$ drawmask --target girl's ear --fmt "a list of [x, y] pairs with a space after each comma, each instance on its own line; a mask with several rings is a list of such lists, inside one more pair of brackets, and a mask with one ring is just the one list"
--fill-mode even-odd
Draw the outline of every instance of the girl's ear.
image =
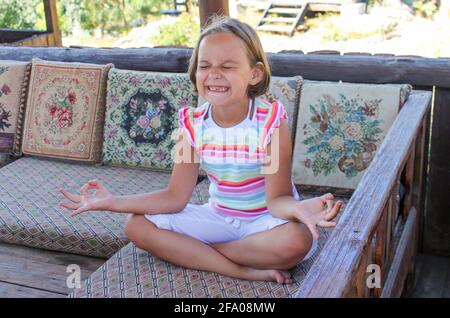
[[265, 74], [265, 70], [264, 65], [262, 62], [257, 62], [255, 66], [252, 71], [252, 77], [250, 83], [251, 85], [255, 85], [259, 83], [263, 78]]

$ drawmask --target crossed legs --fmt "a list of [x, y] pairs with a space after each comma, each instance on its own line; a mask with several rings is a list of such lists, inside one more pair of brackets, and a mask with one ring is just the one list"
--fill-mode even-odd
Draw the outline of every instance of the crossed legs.
[[159, 229], [142, 215], [136, 215], [130, 214], [126, 222], [125, 231], [129, 239], [137, 246], [164, 260], [183, 267], [200, 270], [219, 273], [228, 276], [242, 279], [253, 280], [276, 281], [280, 283], [291, 283], [290, 274], [286, 270], [294, 266], [306, 255], [311, 245], [312, 237], [308, 229], [302, 224], [290, 222], [276, 227], [272, 230], [253, 234], [243, 239], [226, 243], [208, 245], [191, 237], [167, 230]]

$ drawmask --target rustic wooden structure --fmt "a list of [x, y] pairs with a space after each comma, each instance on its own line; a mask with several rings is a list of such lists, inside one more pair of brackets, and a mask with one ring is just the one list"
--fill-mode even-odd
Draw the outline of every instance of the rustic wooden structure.
[[[299, 52], [288, 52], [269, 55], [273, 73], [277, 76], [303, 75], [304, 79], [369, 83], [411, 83], [416, 91], [402, 108], [378, 153], [353, 195], [336, 229], [308, 274], [299, 292], [299, 296], [310, 297], [380, 296], [385, 297], [399, 296], [406, 282], [412, 281], [414, 270], [414, 258], [418, 248], [417, 240], [421, 241], [427, 251], [429, 239], [427, 229], [436, 225], [431, 217], [437, 214], [430, 211], [430, 198], [439, 199], [439, 192], [431, 192], [431, 187], [447, 182], [450, 178], [442, 180], [430, 166], [429, 188], [426, 187], [429, 144], [431, 90], [435, 93], [433, 126], [439, 131], [432, 136], [430, 161], [444, 163], [434, 151], [444, 151], [438, 154], [448, 159], [450, 147], [445, 148], [448, 138], [443, 138], [445, 132], [450, 133], [444, 126], [445, 120], [449, 115], [444, 108], [450, 97], [450, 59], [432, 59], [417, 57], [391, 56], [373, 56], [357, 53], [341, 55], [337, 52], [313, 52], [306, 55]], [[29, 60], [34, 57], [67, 62], [114, 63], [117, 68], [146, 71], [186, 72], [192, 49], [146, 48], [132, 49], [56, 48], [14, 48], [2, 47], [0, 51], [0, 59], [12, 59]], [[370, 289], [365, 287], [367, 265], [373, 263], [381, 266], [381, 288]], [[427, 211], [424, 215], [425, 191], [428, 196]], [[448, 201], [441, 198], [441, 206], [449, 205]], [[419, 235], [418, 228], [422, 228], [423, 239]]]
[[0, 45], [5, 44], [15, 46], [62, 46], [61, 33], [58, 26], [56, 0], [43, 0], [46, 23], [46, 31], [27, 30], [0, 29]]
[[294, 33], [298, 26], [302, 24], [304, 19], [308, 12], [340, 12], [342, 5], [348, 3], [367, 2], [364, 0], [288, 0], [281, 1], [269, 1], [268, 5], [265, 9], [259, 22], [257, 25], [257, 30], [275, 32], [286, 33], [291, 37]]

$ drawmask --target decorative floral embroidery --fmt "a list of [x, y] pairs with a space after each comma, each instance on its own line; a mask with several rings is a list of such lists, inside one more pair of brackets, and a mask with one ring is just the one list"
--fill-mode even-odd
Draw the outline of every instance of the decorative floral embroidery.
[[53, 132], [57, 132], [57, 129], [68, 128], [72, 126], [73, 122], [73, 107], [77, 100], [75, 92], [69, 90], [68, 94], [61, 90], [58, 92], [54, 93], [50, 100], [48, 107], [51, 120], [50, 124], [47, 128]]
[[178, 108], [196, 104], [197, 98], [196, 94], [192, 91], [190, 81], [186, 74], [127, 71], [123, 70], [112, 69], [109, 74], [108, 85], [106, 118], [103, 148], [103, 163], [124, 166], [132, 166], [149, 167], [163, 169], [171, 169], [173, 165], [171, 155], [174, 144], [171, 135], [177, 125]]
[[101, 154], [101, 145], [104, 122], [104, 94], [106, 87], [106, 75], [112, 64], [104, 65], [67, 63], [33, 60], [24, 132], [23, 152], [27, 154], [65, 158], [88, 162], [99, 162]]
[[310, 106], [310, 122], [302, 127], [306, 138], [303, 142], [307, 147], [307, 159], [303, 161], [304, 166], [312, 170], [315, 176], [322, 173], [326, 176], [335, 171], [336, 166], [348, 179], [353, 177], [368, 167], [377, 149], [377, 144], [380, 140], [382, 131], [380, 125], [383, 121], [378, 118], [381, 99], [366, 100], [362, 98], [348, 99], [340, 93], [340, 100], [336, 101], [333, 97], [326, 95], [319, 99], [318, 104]]
[[11, 113], [5, 109], [5, 107], [1, 102], [0, 105], [0, 130], [4, 131], [12, 125], [8, 122], [8, 121], [11, 116]]
[[126, 118], [123, 124], [123, 128], [127, 131], [129, 136], [137, 145], [148, 142], [156, 146], [160, 144], [166, 137], [166, 133], [172, 131], [175, 123], [170, 120], [174, 112], [173, 108], [169, 107], [169, 102], [160, 92], [148, 93], [139, 90], [136, 94], [131, 97], [125, 109]]

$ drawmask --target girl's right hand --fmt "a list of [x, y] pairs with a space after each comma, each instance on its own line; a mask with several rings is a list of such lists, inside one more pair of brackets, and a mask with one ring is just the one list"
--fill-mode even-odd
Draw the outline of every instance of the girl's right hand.
[[[95, 179], [89, 181], [80, 188], [80, 195], [73, 194], [69, 192], [63, 188], [60, 188], [60, 192], [71, 202], [60, 201], [58, 205], [75, 211], [69, 215], [71, 216], [75, 216], [83, 212], [90, 211], [103, 210], [107, 210], [111, 207], [113, 199], [113, 195], [108, 191], [100, 181]], [[91, 194], [89, 191], [95, 188], [95, 192]]]

